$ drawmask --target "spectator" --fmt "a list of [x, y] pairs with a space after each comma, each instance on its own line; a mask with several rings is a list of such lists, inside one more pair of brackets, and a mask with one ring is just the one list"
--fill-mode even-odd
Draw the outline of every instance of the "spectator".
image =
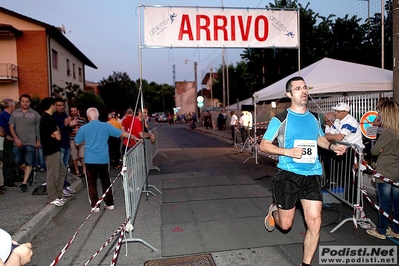
[[221, 110], [217, 118], [217, 122], [218, 130], [223, 130], [223, 126], [224, 120], [223, 110]]
[[[381, 124], [383, 129], [379, 137], [371, 150], [371, 155], [377, 155], [376, 171], [382, 175], [394, 181], [399, 181], [399, 106], [395, 101], [385, 101], [379, 106]], [[399, 219], [399, 188], [376, 178], [376, 188], [379, 201], [379, 206], [382, 210], [391, 215], [397, 222]], [[389, 228], [389, 220], [380, 211], [378, 214], [378, 223], [377, 228], [365, 231], [370, 235], [380, 239], [386, 239], [387, 236], [392, 237], [399, 238], [399, 225], [393, 222]]]
[[[86, 172], [84, 161], [84, 157], [85, 145], [84, 143], [80, 143], [82, 144], [77, 146], [74, 140], [79, 128], [85, 124], [86, 124], [86, 120], [84, 117], [80, 116], [79, 110], [75, 106], [71, 106], [70, 109], [70, 120], [71, 120], [69, 125], [72, 129], [70, 133], [70, 141], [71, 155], [73, 163], [75, 174], [78, 177], [85, 176]], [[80, 172], [79, 167], [79, 163], [81, 164], [82, 168], [82, 172]]]
[[[324, 167], [325, 177], [323, 189], [329, 189], [330, 187], [331, 171], [331, 165], [332, 155], [331, 151], [324, 149], [319, 149], [319, 154]], [[325, 127], [324, 130], [325, 133], [330, 133], [334, 134], [338, 133], [333, 124], [334, 124], [335, 119], [335, 115], [333, 112], [329, 112], [325, 114], [323, 119]]]
[[131, 133], [131, 135], [130, 140], [126, 139], [124, 140], [123, 151], [134, 146], [136, 144], [136, 140], [142, 139], [144, 138], [148, 138], [152, 141], [156, 140], [153, 134], [143, 131], [143, 113], [144, 111], [144, 116], [148, 114], [148, 110], [144, 107], [142, 113], [141, 109], [137, 110], [135, 118], [129, 113], [133, 113], [133, 110], [128, 110], [129, 115], [124, 120], [122, 124], [122, 129], [126, 131]]
[[66, 171], [62, 158], [61, 151], [61, 133], [53, 117], [53, 114], [56, 110], [54, 98], [43, 98], [40, 105], [44, 112], [40, 121], [40, 136], [47, 168], [46, 177], [47, 199], [47, 203], [61, 207], [65, 204], [66, 200], [63, 196], [63, 188]]
[[350, 108], [348, 104], [342, 102], [337, 104], [337, 106], [333, 107], [336, 119], [334, 123], [334, 126], [337, 131], [336, 133], [325, 133], [326, 138], [330, 141], [341, 141], [349, 143], [358, 145], [359, 148], [363, 150], [364, 146], [362, 140], [362, 135], [360, 129], [359, 124], [354, 117], [349, 114]]
[[[134, 126], [140, 127], [142, 125], [135, 124], [137, 125], [132, 125], [132, 122], [134, 118], [133, 113], [134, 115], [134, 113], [133, 109], [130, 108], [126, 110], [124, 119], [122, 121], [122, 125], [121, 123], [122, 130], [129, 132], [131, 132], [131, 127]], [[122, 155], [125, 153], [126, 149], [126, 148], [130, 148], [134, 146], [135, 143], [134, 139], [140, 137], [138, 134], [137, 136], [133, 136], [129, 138], [124, 138], [123, 140], [122, 151]]]
[[[65, 101], [61, 98], [55, 98], [55, 111], [53, 115], [54, 120], [60, 131], [61, 135], [61, 142], [60, 140], [61, 148], [61, 156], [66, 170], [69, 166], [70, 150], [70, 136], [71, 128], [69, 125], [72, 119], [66, 114], [65, 109]], [[65, 176], [63, 187], [63, 196], [68, 198], [71, 194], [75, 194], [75, 191], [70, 188], [70, 184], [67, 180], [67, 173]]]
[[3, 161], [2, 163], [3, 157], [3, 147], [4, 139], [3, 135], [6, 135], [0, 127], [0, 195], [3, 195], [6, 189], [4, 185], [3, 165]]
[[0, 127], [3, 131], [4, 143], [3, 142], [4, 147], [3, 154], [3, 160], [2, 158], [3, 165], [4, 185], [8, 187], [14, 187], [18, 186], [14, 183], [16, 180], [16, 170], [15, 165], [13, 161], [13, 157], [12, 153], [14, 140], [11, 134], [9, 125], [9, 121], [12, 113], [15, 109], [15, 101], [11, 99], [7, 98], [3, 100], [3, 102], [5, 107], [3, 111], [1, 112], [0, 117]]
[[242, 114], [239, 120], [241, 136], [242, 143], [245, 143], [246, 140], [249, 136], [250, 135], [249, 130], [250, 126], [249, 128], [251, 122], [250, 122], [248, 114], [247, 116], [247, 111], [242, 111]]
[[[111, 168], [115, 168], [119, 167], [120, 159], [120, 138], [118, 137], [114, 137], [110, 136], [108, 140], [109, 149], [110, 163]], [[115, 120], [115, 116], [113, 113], [109, 113], [108, 116], [108, 123], [120, 130], [122, 129], [120, 122], [116, 119]]]
[[235, 145], [236, 143], [236, 130], [238, 122], [238, 120], [237, 116], [234, 111], [231, 111], [230, 113], [231, 117], [230, 124], [231, 129], [231, 133], [233, 141], [232, 145]]
[[30, 186], [34, 183], [36, 174], [32, 169], [35, 157], [35, 152], [40, 146], [39, 127], [40, 115], [34, 110], [30, 108], [31, 98], [27, 93], [20, 96], [20, 108], [15, 110], [11, 115], [9, 125], [11, 135], [14, 139], [13, 154], [13, 158], [16, 165], [18, 167], [24, 172], [24, 176], [22, 184], [20, 186], [22, 192], [27, 192], [28, 188], [27, 184], [29, 179]]
[[[341, 141], [352, 144], [356, 144], [356, 146], [359, 150], [357, 152], [363, 152], [364, 147], [363, 140], [359, 124], [354, 117], [349, 114], [350, 106], [346, 103], [341, 102], [331, 109], [335, 110], [334, 111], [336, 119], [333, 126], [336, 128], [336, 132], [325, 133], [325, 137], [330, 141]], [[350, 202], [355, 202], [356, 197], [358, 192], [357, 188], [358, 178], [357, 174], [352, 171], [352, 167], [355, 161], [356, 151], [352, 149], [342, 157], [336, 160], [333, 167], [337, 168], [340, 164], [348, 167], [343, 167], [346, 174], [343, 176], [341, 172], [335, 171], [335, 176], [331, 176], [334, 180], [343, 179], [346, 184], [350, 184], [352, 185], [351, 189], [345, 189], [345, 195], [346, 199]]]
[[222, 124], [222, 130], [226, 130], [227, 115], [225, 111], [226, 110], [222, 110], [223, 119]]
[[33, 255], [31, 243], [18, 244], [17, 242], [13, 241], [10, 235], [4, 230], [0, 229], [0, 266], [20, 266], [25, 265], [30, 262], [32, 255]]
[[[268, 214], [265, 219], [265, 226], [268, 231], [272, 231], [277, 224], [282, 230], [289, 230], [293, 224], [297, 203], [299, 200], [302, 206], [307, 229], [304, 239], [304, 251], [301, 265], [310, 265], [319, 242], [321, 224], [322, 196], [320, 185], [321, 166], [317, 154], [317, 146], [327, 149], [331, 149], [338, 154], [343, 154], [346, 148], [341, 145], [333, 145], [324, 137], [318, 117], [307, 110], [308, 96], [308, 88], [302, 77], [295, 77], [288, 80], [286, 87], [286, 96], [292, 100], [290, 108], [272, 118], [260, 145], [260, 150], [272, 154], [279, 155], [278, 171], [274, 179], [273, 197], [275, 202], [270, 205]], [[273, 144], [274, 139], [278, 139], [279, 147]], [[306, 149], [306, 153], [302, 152]]]
[[[86, 168], [87, 183], [89, 196], [89, 201], [93, 212], [99, 212], [99, 206], [95, 207], [96, 204], [99, 199], [97, 188], [97, 179], [100, 178], [101, 186], [102, 184], [103, 193], [110, 187], [109, 162], [109, 154], [107, 142], [110, 136], [117, 137], [128, 137], [128, 133], [116, 128], [109, 124], [98, 120], [99, 114], [98, 110], [92, 107], [88, 109], [86, 113], [89, 121], [90, 122], [80, 127], [75, 137], [75, 141], [77, 145], [85, 143], [85, 149], [84, 160]], [[112, 192], [112, 188], [110, 188], [104, 199], [106, 210], [114, 210], [114, 200]]]

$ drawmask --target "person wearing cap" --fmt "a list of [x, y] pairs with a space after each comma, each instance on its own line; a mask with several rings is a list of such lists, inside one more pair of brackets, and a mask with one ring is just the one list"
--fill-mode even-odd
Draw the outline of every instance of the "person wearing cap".
[[[283, 230], [290, 230], [294, 221], [297, 203], [302, 205], [306, 227], [302, 262], [302, 266], [310, 265], [318, 246], [320, 234], [322, 217], [322, 194], [320, 182], [322, 169], [317, 150], [318, 146], [324, 149], [328, 149], [339, 155], [345, 154], [345, 146], [338, 144], [331, 144], [324, 136], [318, 115], [307, 110], [308, 98], [308, 87], [302, 77], [298, 76], [288, 80], [286, 84], [286, 96], [291, 99], [290, 107], [272, 118], [260, 144], [260, 150], [269, 154], [279, 155], [278, 169], [274, 178], [273, 191], [274, 203], [269, 206], [269, 211], [263, 223], [268, 231], [273, 231], [276, 225]], [[278, 146], [273, 143], [277, 138]]]
[[355, 144], [362, 150], [364, 146], [362, 139], [362, 136], [359, 124], [353, 116], [349, 114], [350, 107], [347, 103], [341, 102], [336, 105], [336, 106], [332, 108], [334, 111], [336, 119], [334, 123], [334, 126], [338, 132], [336, 133], [326, 133], [325, 136], [329, 141], [340, 141], [348, 143]]

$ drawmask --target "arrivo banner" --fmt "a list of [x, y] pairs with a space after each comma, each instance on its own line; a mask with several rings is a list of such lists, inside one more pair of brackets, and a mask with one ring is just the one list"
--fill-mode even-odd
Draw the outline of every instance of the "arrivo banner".
[[295, 10], [278, 10], [256, 9], [193, 7], [188, 7], [144, 6], [143, 47], [189, 47], [194, 48], [209, 47], [229, 47], [246, 48], [265, 47], [288, 48], [299, 48], [299, 34], [298, 19], [299, 13]]

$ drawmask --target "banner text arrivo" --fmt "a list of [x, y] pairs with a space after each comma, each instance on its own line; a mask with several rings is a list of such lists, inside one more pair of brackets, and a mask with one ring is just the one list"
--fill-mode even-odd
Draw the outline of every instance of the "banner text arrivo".
[[[261, 15], [254, 18], [251, 16], [246, 16], [247, 20], [242, 16], [232, 16], [228, 17], [221, 15], [216, 15], [212, 17], [205, 15], [195, 15], [195, 40], [200, 41], [201, 39], [201, 32], [205, 32], [205, 40], [208, 41], [212, 40], [219, 41], [219, 32], [222, 36], [221, 40], [226, 41], [236, 41], [236, 22], [238, 25], [239, 35], [242, 41], [248, 41], [248, 36], [252, 33], [255, 39], [260, 42], [266, 40], [268, 36], [268, 29], [269, 25], [267, 17]], [[178, 40], [183, 40], [185, 36], [191, 41], [194, 40], [194, 34], [192, 24], [189, 15], [183, 13], [180, 27]]]

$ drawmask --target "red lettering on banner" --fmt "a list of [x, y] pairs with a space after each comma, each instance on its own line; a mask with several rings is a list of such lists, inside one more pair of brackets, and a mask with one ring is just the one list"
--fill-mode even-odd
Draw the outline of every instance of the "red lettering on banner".
[[[254, 18], [251, 16], [230, 16], [229, 18], [223, 15], [216, 15], [212, 18], [207, 15], [200, 15], [195, 15], [195, 39], [200, 42], [201, 38], [201, 33], [204, 32], [206, 41], [219, 41], [219, 36], [221, 34], [220, 38], [224, 41], [236, 41], [238, 31], [242, 41], [248, 41], [251, 32], [251, 28], [253, 29], [253, 33], [256, 40], [261, 42], [267, 40], [269, 31], [268, 29], [269, 25], [267, 16], [261, 15]], [[178, 40], [182, 40], [186, 36], [190, 42], [194, 40], [193, 28], [192, 28], [189, 15], [183, 14], [179, 31]], [[236, 20], [238, 20], [238, 30], [236, 27]], [[212, 21], [213, 25], [210, 25]], [[210, 36], [212, 32], [213, 36]]]
[[[226, 28], [227, 24], [227, 18], [224, 16], [220, 16], [216, 15], [215, 17], [214, 15], [214, 40], [218, 40], [218, 32], [220, 29], [223, 33], [223, 39], [224, 41], [228, 41], [228, 33]], [[218, 21], [219, 23], [220, 20], [222, 23], [223, 24], [219, 25]]]
[[[208, 16], [204, 15], [197, 15], [196, 18], [196, 40], [200, 40], [201, 38], [200, 30], [205, 30], [206, 34], [206, 40], [209, 41], [211, 40], [209, 27], [210, 25], [210, 19]], [[205, 25], [201, 25], [201, 19], [205, 20]]]
[[243, 41], [248, 41], [249, 32], [250, 30], [250, 26], [252, 18], [252, 16], [248, 16], [248, 17], [245, 29], [244, 30], [244, 26], [243, 17], [242, 16], [238, 16], [238, 19], [240, 31], [242, 38]]
[[183, 14], [182, 19], [182, 21], [180, 27], [178, 40], [182, 40], [183, 36], [183, 34], [188, 34], [188, 36], [189, 40], [193, 40], [193, 37], [192, 30], [189, 17], [187, 14]]
[[235, 17], [233, 16], [230, 17], [231, 21], [231, 41], [235, 41], [235, 34], [236, 36], [235, 27]]
[[[268, 35], [268, 21], [266, 17], [264, 16], [257, 16], [255, 20], [255, 38], [259, 41], [264, 41], [267, 39]], [[260, 20], [262, 20], [264, 25], [263, 24], [264, 32], [263, 37], [260, 36]]]

